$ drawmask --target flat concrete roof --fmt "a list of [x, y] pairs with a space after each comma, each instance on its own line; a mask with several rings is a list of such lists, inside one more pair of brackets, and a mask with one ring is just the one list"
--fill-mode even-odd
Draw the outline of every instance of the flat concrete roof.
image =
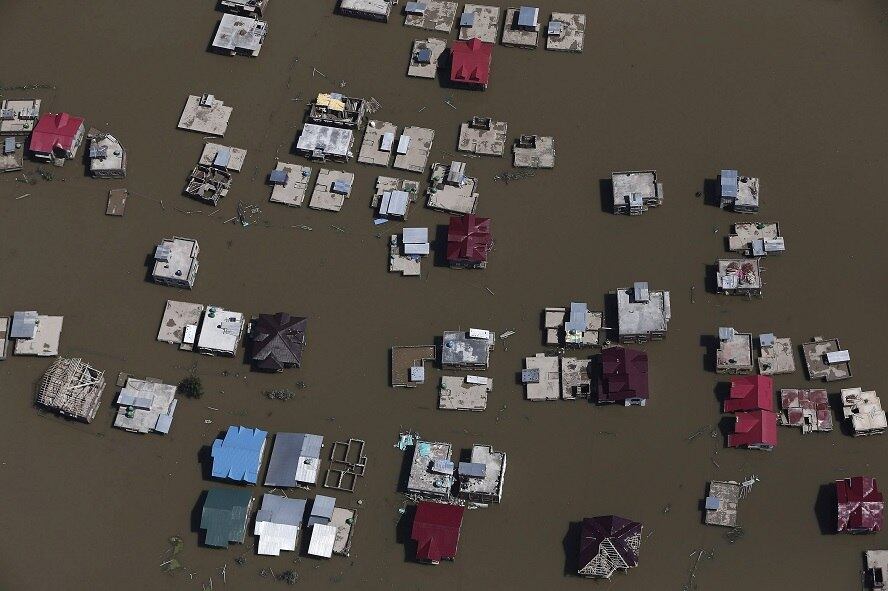
[[199, 245], [195, 239], [175, 237], [171, 239], [163, 239], [158, 247], [166, 250], [168, 254], [167, 261], [159, 260], [155, 256], [152, 276], [157, 280], [190, 283], [192, 279], [192, 272], [197, 262], [199, 251]]
[[217, 144], [209, 142], [205, 144], [200, 157], [199, 163], [206, 166], [213, 166], [227, 170], [239, 172], [243, 167], [247, 151], [244, 149]]
[[506, 9], [505, 14], [505, 20], [501, 40], [502, 45], [507, 45], [525, 48], [536, 48], [539, 40], [540, 28], [539, 23], [534, 30], [528, 30], [517, 27], [519, 8], [511, 7]]
[[451, 494], [451, 488], [454, 478], [452, 474], [440, 474], [431, 471], [432, 465], [436, 460], [451, 460], [451, 443], [430, 442], [418, 440], [415, 445], [407, 487], [408, 492], [432, 497], [449, 498]]
[[29, 355], [43, 357], [58, 355], [59, 345], [63, 322], [63, 316], [56, 316], [38, 315], [34, 334], [32, 338], [19, 338], [15, 340], [14, 355]]
[[538, 370], [539, 378], [538, 382], [525, 382], [527, 400], [558, 400], [560, 396], [560, 372], [558, 356], [551, 356], [543, 353], [539, 353], [534, 356], [525, 358], [525, 370]]
[[351, 157], [351, 149], [354, 139], [353, 130], [336, 127], [306, 123], [297, 141], [297, 149], [309, 158], [314, 153], [320, 153], [325, 159], [327, 157], [344, 161]]
[[637, 302], [632, 295], [633, 288], [621, 288], [616, 291], [618, 314], [618, 330], [621, 337], [629, 335], [644, 335], [652, 333], [665, 333], [671, 316], [671, 305], [668, 291], [649, 291], [649, 300]]
[[523, 135], [514, 142], [513, 147], [513, 166], [520, 168], [543, 168], [550, 169], [555, 167], [555, 157], [554, 138], [549, 136]]
[[205, 306], [201, 304], [168, 300], [166, 303], [157, 338], [158, 341], [174, 344], [183, 344], [186, 326], [198, 326]]
[[791, 338], [775, 338], [773, 344], [765, 346], [760, 345], [758, 363], [759, 373], [763, 375], [773, 375], [794, 373], [796, 369], [794, 358], [794, 353]]
[[508, 123], [485, 117], [474, 117], [470, 122], [461, 123], [457, 150], [481, 155], [502, 156], [505, 150], [505, 145], [507, 141]]
[[[411, 55], [407, 72], [407, 76], [435, 79], [439, 65], [439, 59], [446, 49], [447, 44], [445, 40], [436, 38], [430, 38], [423, 40], [414, 40], [411, 51]], [[421, 54], [424, 50], [428, 50], [428, 62], [419, 59]]]
[[374, 120], [370, 120], [366, 127], [357, 161], [361, 163], [387, 167], [390, 163], [394, 146], [395, 137], [397, 133], [397, 126], [389, 122]]
[[[403, 142], [407, 143], [406, 151], [402, 151], [396, 149], [396, 153], [393, 168], [420, 173], [424, 172], [430, 153], [435, 134], [434, 130], [426, 128], [407, 126], [397, 140], [396, 146], [400, 146]], [[409, 141], [403, 140], [406, 135]]]
[[252, 56], [258, 56], [261, 50], [263, 42], [267, 32], [267, 23], [250, 17], [225, 13], [219, 23], [212, 44], [213, 48], [221, 52], [240, 53]]
[[273, 184], [270, 202], [281, 203], [290, 206], [300, 207], [304, 201], [308, 188], [312, 170], [311, 167], [278, 161], [274, 170], [286, 173], [287, 177], [286, 181], [283, 185], [277, 184]]
[[[341, 210], [346, 200], [350, 195], [352, 186], [354, 181], [354, 174], [348, 172], [326, 169], [321, 168], [319, 172], [309, 204], [309, 208], [337, 212]], [[347, 184], [349, 190], [344, 194], [334, 191], [334, 184], [338, 181]]]
[[586, 14], [552, 12], [550, 23], [561, 23], [558, 34], [548, 34], [548, 27], [547, 26], [546, 45], [546, 49], [558, 51], [579, 52], [583, 51], [586, 22]]
[[214, 97], [211, 106], [200, 105], [202, 96], [190, 95], [187, 100], [178, 124], [178, 128], [209, 135], [224, 136], [233, 109], [224, 105], [222, 101]]
[[478, 194], [475, 190], [477, 185], [477, 178], [465, 176], [463, 181], [457, 185], [445, 182], [450, 170], [450, 164], [434, 163], [432, 167], [431, 176], [427, 191], [428, 198], [427, 207], [456, 214], [465, 214], [474, 213], [477, 206]]
[[459, 39], [465, 41], [475, 38], [487, 43], [495, 43], [499, 27], [500, 8], [496, 6], [465, 4], [461, 19], [466, 15], [473, 15], [470, 20], [472, 21], [471, 25], [463, 26], [459, 26]]
[[730, 339], [720, 340], [716, 356], [716, 369], [720, 372], [727, 372], [732, 373], [736, 372], [751, 373], [753, 369], [753, 360], [752, 337], [751, 333], [743, 333], [735, 331]]
[[439, 391], [438, 409], [451, 410], [482, 411], [487, 407], [488, 395], [492, 390], [493, 382], [492, 378], [485, 378], [486, 384], [475, 384], [467, 382], [467, 376], [442, 376]]
[[32, 131], [40, 115], [41, 99], [26, 99], [22, 100], [3, 100], [0, 104], [0, 110], [6, 114], [11, 115], [11, 118], [5, 118], [0, 119], [0, 135], [27, 135]]
[[421, 0], [426, 7], [422, 14], [406, 14], [404, 22], [405, 26], [415, 27], [442, 32], [449, 33], [453, 27], [454, 22], [458, 6], [457, 2], [442, 0]]

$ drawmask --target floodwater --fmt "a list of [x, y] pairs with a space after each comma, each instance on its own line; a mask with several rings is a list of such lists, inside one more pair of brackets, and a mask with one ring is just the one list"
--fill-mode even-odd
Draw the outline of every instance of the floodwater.
[[[839, 477], [870, 473], [888, 485], [885, 439], [781, 430], [774, 453], [725, 449], [722, 435], [688, 436], [723, 419], [705, 344], [721, 325], [791, 337], [797, 345], [813, 335], [836, 336], [852, 351], [854, 379], [828, 387], [861, 386], [888, 394], [882, 366], [885, 307], [884, 206], [888, 28], [885, 2], [815, 0], [680, 2], [541, 0], [543, 21], [552, 9], [588, 13], [585, 53], [578, 55], [495, 47], [491, 87], [484, 93], [442, 88], [437, 81], [405, 78], [411, 40], [430, 33], [403, 27], [399, 16], [386, 25], [334, 15], [332, 0], [271, 1], [266, 17], [270, 32], [259, 59], [222, 57], [205, 51], [220, 15], [209, 2], [0, 2], [6, 32], [1, 86], [43, 84], [44, 111], [66, 110], [121, 138], [130, 156], [125, 181], [92, 180], [77, 161], [32, 186], [0, 177], [0, 310], [31, 309], [65, 316], [61, 354], [84, 357], [114, 381], [120, 370], [176, 382], [194, 365], [209, 392], [201, 400], [181, 400], [170, 435], [139, 436], [111, 428], [115, 388], [106, 388], [100, 413], [90, 426], [35, 411], [32, 391], [50, 360], [13, 357], [0, 364], [3, 508], [0, 519], [0, 589], [199, 589], [212, 578], [215, 589], [265, 589], [284, 585], [259, 573], [296, 569], [303, 587], [315, 589], [534, 589], [600, 586], [571, 575], [577, 520], [613, 512], [645, 523], [639, 568], [603, 584], [610, 589], [859, 589], [863, 549], [885, 547], [884, 533], [866, 537], [830, 535], [829, 501], [820, 488]], [[433, 159], [451, 159], [459, 123], [478, 113], [508, 121], [510, 138], [525, 132], [556, 136], [557, 169], [505, 185], [492, 177], [510, 168], [508, 159], [467, 158], [469, 172], [480, 178], [478, 214], [492, 217], [496, 246], [485, 272], [454, 271], [425, 262], [421, 280], [387, 273], [387, 236], [399, 223], [373, 227], [369, 202], [378, 168], [349, 164], [357, 176], [351, 199], [339, 214], [269, 204], [265, 177], [277, 157], [301, 163], [290, 151], [309, 97], [330, 90], [378, 99], [380, 119], [435, 128]], [[259, 557], [249, 550], [255, 538], [221, 551], [201, 547], [195, 525], [199, 496], [211, 485], [201, 460], [212, 440], [230, 424], [323, 434], [328, 444], [353, 435], [367, 440], [368, 470], [354, 495], [338, 494], [340, 505], [362, 501], [351, 557], [320, 561], [298, 556]], [[541, 351], [540, 309], [579, 300], [601, 309], [605, 293], [637, 279], [672, 292], [673, 318], [666, 341], [649, 344], [653, 397], [646, 408], [597, 407], [581, 402], [529, 403], [516, 379], [523, 357]], [[484, 442], [509, 453], [503, 505], [466, 513], [457, 561], [434, 568], [413, 563], [399, 522], [401, 453], [392, 446], [401, 427], [465, 448]], [[273, 376], [251, 373], [241, 359], [203, 357], [154, 340], [167, 298], [210, 303], [251, 314], [282, 310], [310, 317], [304, 368]], [[389, 388], [387, 355], [392, 344], [426, 344], [447, 329], [473, 326], [518, 332], [493, 351], [490, 407], [480, 414], [436, 410], [436, 371], [421, 389]], [[707, 204], [696, 193], [725, 166], [762, 178], [762, 213], [750, 219], [779, 220], [789, 251], [768, 260], [763, 301], [710, 294], [705, 276], [737, 216]], [[223, 143], [248, 149], [247, 160], [220, 212], [180, 195], [185, 178], [201, 152], [202, 136], [175, 129], [186, 95], [211, 92], [235, 109]], [[612, 170], [656, 168], [665, 185], [665, 205], [639, 218], [618, 217], [604, 211], [600, 183]], [[161, 237], [192, 236], [201, 242], [200, 273], [192, 294], [145, 282], [146, 260]], [[723, 529], [702, 526], [699, 505], [709, 479], [741, 479], [753, 474], [762, 479], [741, 507], [743, 539], [729, 544]], [[166, 575], [159, 567], [171, 535], [183, 536], [185, 570]], [[246, 228], [227, 223], [239, 200], [260, 204], [262, 223]], [[123, 219], [104, 216], [107, 189], [126, 186], [132, 194]], [[408, 225], [440, 227], [448, 216], [416, 207]], [[262, 391], [307, 383], [290, 402], [269, 401]], [[798, 372], [775, 379], [778, 387], [810, 387], [797, 358]], [[706, 550], [692, 582], [689, 575], [698, 549]]]

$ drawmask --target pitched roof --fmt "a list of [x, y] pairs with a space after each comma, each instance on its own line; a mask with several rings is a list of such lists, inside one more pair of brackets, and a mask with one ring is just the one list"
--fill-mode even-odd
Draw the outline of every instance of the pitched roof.
[[871, 477], [857, 476], [835, 481], [838, 518], [836, 531], [857, 531], [861, 530], [880, 531], [882, 527], [884, 506], [882, 493], [878, 490], [876, 479]]
[[288, 366], [301, 366], [303, 349], [305, 344], [305, 331], [307, 324], [307, 319], [303, 317], [295, 317], [285, 313], [278, 313], [273, 315], [261, 314], [252, 322], [250, 337], [250, 356], [256, 368], [276, 371]]
[[73, 116], [63, 112], [58, 114], [46, 113], [40, 117], [32, 132], [29, 144], [29, 151], [43, 153], [51, 153], [56, 148], [67, 151], [72, 147], [74, 139], [84, 122], [83, 118]]
[[209, 489], [201, 513], [200, 528], [206, 531], [205, 541], [206, 545], [217, 547], [225, 547], [231, 542], [243, 542], [245, 534], [248, 511], [252, 500], [250, 491], [246, 489], [220, 488]]
[[455, 41], [451, 48], [451, 71], [450, 78], [452, 82], [485, 86], [489, 83], [490, 67], [492, 58], [493, 44], [483, 42], [476, 37], [467, 41]]
[[[321, 448], [323, 444], [323, 437], [318, 435], [299, 433], [288, 433], [280, 432], [275, 435], [274, 443], [265, 480], [265, 486], [286, 487], [293, 487], [299, 482], [315, 483]], [[306, 466], [307, 460], [311, 465]]]
[[642, 524], [619, 516], [608, 515], [582, 519], [581, 534], [578, 563], [581, 569], [585, 567], [599, 555], [601, 544], [608, 540], [624, 563], [612, 566], [620, 568], [630, 568], [638, 565], [638, 548]]
[[492, 244], [492, 239], [490, 231], [490, 219], [477, 217], [471, 214], [463, 216], [451, 216], [448, 232], [447, 257], [448, 261], [480, 263], [486, 261]]
[[648, 358], [646, 352], [617, 346], [604, 349], [601, 354], [602, 377], [599, 382], [598, 395], [598, 402], [608, 402], [623, 401], [630, 398], [638, 398], [647, 399], [649, 395], [648, 372]]
[[735, 416], [736, 420], [733, 433], [728, 435], [728, 447], [734, 447], [757, 445], [777, 446], [777, 418], [775, 412], [762, 410], [736, 412]]
[[464, 512], [464, 508], [460, 506], [428, 502], [420, 502], [417, 506], [412, 528], [411, 539], [418, 544], [416, 558], [421, 561], [437, 562], [443, 559], [452, 559], [456, 555], [461, 526]]
[[729, 398], [724, 401], [724, 412], [763, 410], [774, 411], [773, 379], [768, 376], [737, 376], [731, 377], [731, 385]]
[[223, 439], [214, 440], [211, 451], [212, 463], [212, 476], [218, 478], [226, 478], [237, 481], [244, 481], [252, 484], [256, 484], [267, 432], [257, 429], [238, 426], [230, 426]]

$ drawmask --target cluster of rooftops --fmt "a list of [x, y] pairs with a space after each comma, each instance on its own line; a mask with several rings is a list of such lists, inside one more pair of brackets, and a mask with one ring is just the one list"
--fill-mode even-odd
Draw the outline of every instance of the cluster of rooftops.
[[[305, 551], [308, 556], [330, 558], [334, 553], [348, 556], [357, 515], [357, 509], [338, 506], [336, 497], [316, 494], [308, 510], [308, 499], [292, 498], [280, 490], [291, 488], [309, 489], [318, 484], [324, 438], [313, 433], [276, 433], [264, 480], [264, 487], [274, 487], [262, 496], [262, 503], [255, 515], [253, 534], [258, 536], [257, 552], [262, 555], [279, 555], [282, 550], [296, 551], [300, 534], [306, 526], [310, 533]], [[230, 425], [224, 435], [213, 442], [210, 452], [212, 478], [243, 485], [254, 485], [259, 482], [268, 434], [261, 429]], [[253, 501], [251, 488], [209, 488], [204, 497], [201, 511], [200, 528], [205, 532], [204, 543], [209, 546], [221, 547], [244, 542]], [[363, 454], [364, 441], [351, 439], [347, 442], [335, 442], [330, 455], [330, 466], [323, 481], [323, 487], [350, 493], [354, 491], [356, 480], [364, 475], [367, 459]]]
[[38, 99], [10, 100], [0, 102], [0, 138], [2, 142], [0, 153], [0, 173], [22, 170], [25, 154], [37, 161], [63, 167], [66, 161], [75, 158], [84, 140], [88, 140], [88, 170], [91, 176], [98, 178], [122, 178], [126, 176], [127, 155], [122, 145], [113, 135], [93, 128], [87, 129], [84, 118], [62, 112], [41, 114], [42, 101]]

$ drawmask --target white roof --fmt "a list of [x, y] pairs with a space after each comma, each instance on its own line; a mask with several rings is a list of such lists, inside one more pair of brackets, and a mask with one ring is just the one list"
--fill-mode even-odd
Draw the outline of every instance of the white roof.
[[470, 375], [466, 375], [466, 382], [471, 384], [482, 385], [488, 385], [488, 380], [486, 377]]
[[244, 325], [244, 317], [242, 313], [228, 311], [216, 306], [208, 306], [203, 315], [203, 320], [197, 343], [197, 349], [232, 354], [236, 351]]
[[468, 332], [470, 338], [490, 339], [491, 335], [490, 330], [478, 329], [470, 328]]
[[297, 526], [267, 521], [259, 521], [258, 517], [254, 529], [254, 534], [259, 536], [259, 542], [257, 550], [258, 554], [276, 556], [280, 555], [281, 550], [295, 551], [300, 528]]
[[308, 551], [309, 555], [327, 558], [331, 558], [336, 534], [336, 526], [316, 524], [311, 527], [312, 531]]
[[315, 484], [317, 482], [318, 474], [320, 467], [320, 459], [301, 456], [300, 455], [295, 477], [296, 482], [311, 484]]

